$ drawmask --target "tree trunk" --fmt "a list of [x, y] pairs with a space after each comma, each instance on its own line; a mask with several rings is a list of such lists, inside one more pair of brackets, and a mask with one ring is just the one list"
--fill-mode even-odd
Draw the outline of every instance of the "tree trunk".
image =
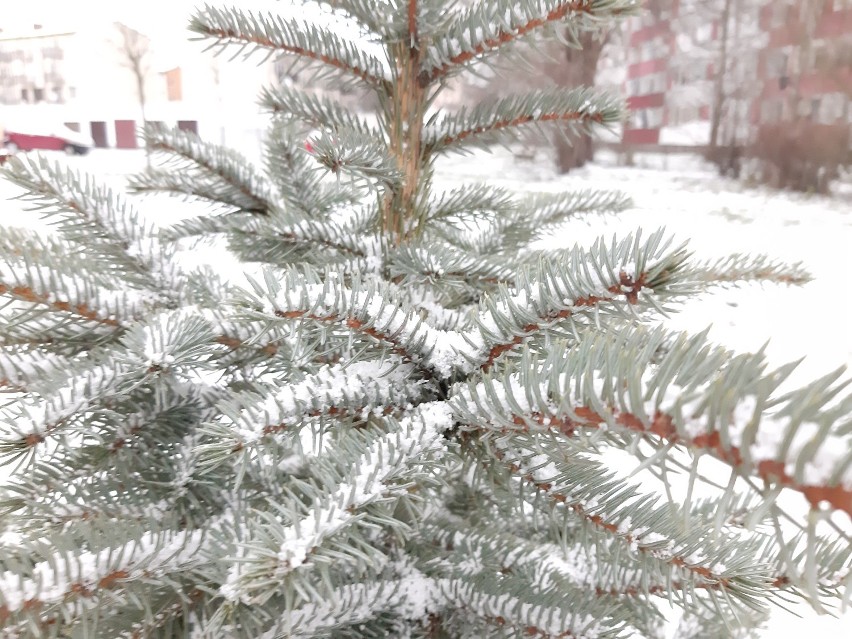
[[[582, 50], [566, 47], [564, 49], [565, 57], [562, 63], [552, 67], [552, 77], [560, 87], [592, 87], [595, 82], [597, 67], [606, 39], [599, 34], [585, 32], [578, 37]], [[567, 136], [561, 132], [557, 132], [554, 142], [556, 148], [558, 172], [565, 173], [582, 166], [593, 159], [593, 140], [589, 133], [581, 132], [577, 135]]]
[[718, 66], [715, 70], [713, 102], [712, 106], [710, 135], [709, 144], [709, 152], [715, 158], [718, 144], [719, 131], [726, 100], [725, 87], [725, 81], [728, 70], [728, 54], [729, 26], [732, 0], [725, 0], [720, 20], [721, 25], [719, 57], [717, 61]]

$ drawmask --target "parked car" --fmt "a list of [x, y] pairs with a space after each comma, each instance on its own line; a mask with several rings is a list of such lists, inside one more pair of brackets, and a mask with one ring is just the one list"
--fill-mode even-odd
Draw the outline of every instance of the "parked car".
[[10, 152], [37, 150], [62, 150], [69, 154], [85, 155], [94, 145], [94, 141], [90, 136], [77, 132], [65, 125], [57, 125], [46, 127], [18, 127], [7, 126], [3, 139], [5, 149]]

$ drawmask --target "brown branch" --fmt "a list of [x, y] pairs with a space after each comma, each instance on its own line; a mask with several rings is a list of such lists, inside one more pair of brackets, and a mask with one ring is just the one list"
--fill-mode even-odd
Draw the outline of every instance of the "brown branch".
[[[639, 586], [627, 586], [620, 588], [611, 588], [607, 589], [599, 586], [595, 588], [595, 596], [628, 597], [638, 597], [646, 594], [655, 595], [661, 595], [676, 590], [698, 589], [707, 590], [717, 590], [725, 585], [719, 582], [709, 582], [701, 581], [697, 583], [689, 584], [673, 581], [670, 586], [665, 584], [657, 584], [651, 585], [646, 588]], [[783, 588], [790, 584], [790, 579], [786, 576], [778, 576], [770, 583], [773, 588]]]
[[[300, 416], [294, 416], [294, 421], [302, 418], [312, 418], [325, 416], [334, 417], [352, 417], [360, 415], [368, 406], [363, 406], [354, 408], [350, 407], [340, 407], [333, 406], [326, 408], [307, 412]], [[289, 422], [281, 422], [276, 424], [265, 425], [262, 430], [263, 437], [269, 436], [281, 432], [285, 431], [294, 425]], [[231, 449], [231, 453], [239, 452], [245, 448], [245, 443], [239, 440]], [[394, 412], [394, 408], [389, 406], [384, 408], [382, 415], [389, 415]], [[356, 424], [354, 428], [359, 428]]]
[[[203, 592], [195, 588], [185, 595], [186, 599], [162, 609], [149, 620], [142, 622], [147, 631], [136, 629], [129, 637], [133, 639], [138, 639], [149, 636], [150, 630], [157, 627], [170, 618], [196, 607], [203, 597]], [[90, 598], [96, 596], [100, 590], [108, 590], [124, 582], [131, 576], [127, 570], [116, 570], [101, 578], [95, 583], [90, 585], [80, 582], [72, 583], [65, 593], [64, 602], [73, 597]], [[45, 607], [45, 603], [35, 598], [24, 601], [21, 611], [33, 611], [40, 610]], [[2, 605], [0, 609], [0, 627], [4, 627], [13, 614], [7, 605]], [[56, 616], [35, 622], [42, 628], [46, 629], [57, 622]]]
[[[125, 580], [130, 577], [130, 573], [124, 570], [115, 570], [101, 578], [96, 582], [89, 586], [81, 582], [76, 582], [70, 585], [64, 594], [64, 601], [76, 596], [86, 598], [94, 596], [97, 589], [108, 589]], [[35, 611], [40, 610], [45, 607], [45, 603], [37, 598], [31, 598], [23, 602], [20, 609], [25, 612]], [[8, 605], [3, 605], [0, 609], [0, 625], [5, 626], [6, 622], [13, 616], [13, 612], [9, 609]], [[50, 624], [51, 620], [45, 620], [43, 623]]]
[[204, 33], [220, 40], [230, 40], [242, 43], [247, 42], [301, 56], [327, 64], [341, 70], [346, 71], [374, 86], [381, 86], [385, 84], [384, 80], [373, 75], [366, 70], [349, 64], [342, 60], [293, 45], [287, 45], [262, 37], [252, 37], [232, 30], [208, 28], [204, 27]]
[[145, 620], [141, 622], [142, 628], [136, 629], [129, 635], [129, 639], [144, 639], [151, 636], [154, 629], [158, 628], [171, 618], [192, 610], [201, 602], [204, 592], [195, 587], [187, 596], [188, 600], [182, 600], [162, 609], [151, 617], [150, 620]]
[[358, 257], [367, 257], [363, 251], [323, 238], [308, 238], [300, 237], [293, 233], [282, 232], [277, 234], [277, 237], [297, 243], [303, 243], [316, 244], [320, 246], [337, 250]]
[[[325, 416], [337, 417], [356, 416], [361, 414], [366, 409], [371, 406], [349, 407], [341, 407], [331, 406], [331, 407], [316, 410], [305, 413], [302, 417], [309, 418]], [[265, 426], [262, 431], [265, 436], [281, 432], [290, 427], [290, 424], [283, 422], [279, 424]], [[382, 415], [388, 415], [394, 412], [394, 407], [388, 406], [382, 410]]]
[[[210, 162], [201, 158], [195, 157], [174, 146], [162, 140], [156, 140], [148, 146], [149, 150], [154, 151], [167, 151], [188, 158], [200, 166], [221, 178], [234, 187], [243, 195], [254, 202], [258, 205], [258, 209], [249, 209], [253, 212], [260, 212], [266, 214], [269, 204], [250, 190], [244, 185], [232, 180]], [[141, 192], [147, 190], [154, 191], [159, 189], [152, 187], [145, 189], [137, 189]]]
[[[670, 415], [658, 411], [649, 425], [644, 424], [640, 418], [632, 413], [613, 411], [613, 422], [618, 426], [647, 435], [653, 435], [672, 443], [710, 452], [718, 459], [736, 468], [744, 466], [744, 460], [740, 449], [735, 446], [724, 447], [720, 432], [716, 431], [691, 438], [681, 437]], [[757, 463], [754, 472], [760, 478], [800, 492], [813, 507], [818, 507], [821, 501], [827, 502], [835, 509], [846, 513], [852, 517], [852, 489], [846, 489], [843, 485], [827, 486], [800, 484], [794, 478], [785, 472], [785, 465], [784, 461], [762, 460]], [[533, 414], [532, 419], [543, 426], [547, 425], [568, 436], [572, 436], [577, 429], [596, 428], [607, 422], [605, 418], [590, 408], [583, 406], [572, 409], [580, 421], [564, 417], [546, 417], [550, 420], [545, 424], [545, 415]], [[515, 416], [514, 423], [520, 426], [526, 426], [525, 417]]]
[[[538, 636], [556, 639], [577, 639], [577, 635], [570, 631], [566, 630], [558, 634], [554, 634], [546, 630], [541, 629], [535, 626], [524, 626], [522, 629], [524, 636], [534, 637]], [[492, 623], [500, 627], [510, 625], [517, 628], [519, 625], [507, 620], [502, 616], [481, 616], [485, 621]]]
[[602, 114], [573, 111], [568, 113], [562, 112], [545, 113], [537, 116], [531, 115], [525, 115], [510, 119], [499, 120], [489, 124], [470, 129], [464, 130], [453, 135], [449, 135], [441, 139], [441, 145], [447, 146], [461, 141], [469, 137], [492, 131], [518, 126], [532, 122], [565, 121], [579, 121], [600, 123], [604, 120]]
[[334, 313], [324, 316], [313, 315], [307, 311], [297, 310], [287, 311], [275, 310], [275, 316], [285, 319], [307, 319], [322, 323], [332, 323], [339, 324], [390, 345], [392, 352], [401, 356], [406, 360], [414, 364], [424, 372], [429, 372], [418, 358], [413, 356], [396, 340], [392, 334], [386, 334], [371, 327], [361, 320], [350, 317], [344, 317]]
[[267, 356], [272, 357], [276, 355], [280, 347], [279, 340], [274, 340], [269, 342], [262, 346], [256, 346], [236, 337], [227, 335], [218, 335], [214, 341], [227, 347], [233, 351], [245, 347], [251, 347]]
[[0, 392], [15, 392], [22, 393], [27, 391], [26, 387], [20, 384], [12, 382], [12, 381], [6, 378], [0, 378]]
[[[528, 324], [522, 328], [524, 335], [517, 335], [509, 342], [495, 345], [490, 350], [487, 358], [480, 368], [486, 372], [502, 354], [521, 344], [530, 334], [539, 330], [544, 326], [554, 321], [571, 317], [577, 308], [587, 308], [592, 307], [603, 301], [608, 301], [612, 299], [592, 295], [579, 298], [572, 303], [572, 308], [563, 310], [544, 317], [540, 323]], [[619, 283], [608, 287], [607, 291], [615, 295], [624, 295], [629, 304], [634, 305], [638, 303], [638, 293], [646, 286], [647, 278], [647, 273], [643, 273], [635, 280], [623, 271], [619, 275]]]
[[419, 36], [417, 28], [417, 0], [409, 0], [408, 5], [408, 33], [413, 47], [419, 42]]
[[32, 303], [45, 305], [54, 310], [67, 312], [75, 314], [89, 320], [102, 324], [116, 327], [120, 326], [119, 321], [112, 319], [99, 317], [97, 312], [84, 303], [74, 304], [70, 302], [51, 300], [49, 295], [37, 293], [31, 288], [27, 286], [17, 286], [11, 287], [0, 283], [0, 295], [8, 294], [22, 300]]
[[[591, 524], [615, 536], [629, 544], [635, 544], [638, 551], [650, 554], [672, 565], [690, 572], [706, 580], [717, 583], [722, 587], [727, 587], [731, 584], [729, 579], [713, 573], [709, 568], [688, 563], [683, 557], [675, 555], [671, 557], [662, 557], [653, 554], [655, 547], [643, 545], [640, 539], [628, 531], [622, 532], [617, 525], [607, 521], [600, 515], [588, 513], [583, 505], [577, 502], [572, 503], [572, 498], [568, 495], [555, 491], [551, 483], [538, 480], [530, 473], [520, 474], [522, 471], [521, 467], [514, 463], [507, 463], [507, 467], [514, 473], [546, 494], [555, 501], [565, 505]], [[495, 450], [495, 456], [505, 463], [503, 453]]]
[[484, 40], [475, 46], [472, 50], [462, 52], [450, 58], [448, 62], [427, 72], [422, 73], [420, 79], [421, 85], [425, 86], [448, 73], [452, 68], [463, 64], [488, 51], [518, 40], [530, 32], [553, 22], [559, 21], [571, 13], [579, 13], [592, 14], [592, 0], [573, 0], [551, 11], [543, 18], [535, 18], [526, 23], [511, 30], [500, 30], [495, 37]]

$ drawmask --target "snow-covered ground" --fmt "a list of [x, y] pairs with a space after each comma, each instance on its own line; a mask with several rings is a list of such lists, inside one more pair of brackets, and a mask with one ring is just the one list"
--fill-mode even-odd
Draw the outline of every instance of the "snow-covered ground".
[[690, 248], [699, 259], [721, 258], [732, 253], [763, 253], [788, 263], [801, 262], [814, 280], [800, 288], [774, 284], [759, 284], [714, 291], [690, 302], [669, 322], [672, 328], [695, 331], [711, 326], [711, 339], [741, 351], [754, 351], [769, 339], [767, 353], [772, 363], [779, 364], [806, 357], [790, 382], [797, 385], [843, 365], [852, 365], [852, 270], [848, 257], [852, 244], [852, 199], [845, 197], [820, 197], [743, 186], [735, 181], [716, 177], [710, 167], [690, 156], [638, 157], [636, 168], [614, 166], [614, 158], [603, 154], [598, 163], [559, 177], [547, 161], [525, 162], [502, 150], [469, 158], [454, 158], [440, 166], [435, 177], [443, 183], [456, 185], [478, 179], [515, 189], [554, 191], [585, 188], [620, 190], [630, 195], [636, 207], [620, 215], [567, 226], [563, 233], [546, 241], [547, 246], [587, 245], [601, 235], [609, 237], [641, 229], [648, 232], [664, 227], [678, 240], [688, 240]]
[[[848, 263], [852, 240], [852, 200], [846, 195], [829, 198], [750, 188], [715, 176], [710, 168], [691, 158], [673, 156], [663, 159], [639, 156], [637, 168], [618, 167], [608, 158], [567, 176], [556, 176], [545, 158], [534, 161], [517, 160], [505, 150], [450, 158], [439, 165], [435, 176], [443, 186], [450, 187], [472, 181], [486, 181], [515, 189], [554, 191], [582, 188], [620, 189], [632, 196], [635, 208], [619, 216], [574, 224], [546, 242], [550, 246], [590, 243], [600, 235], [622, 234], [641, 228], [648, 232], [664, 226], [678, 239], [686, 240], [698, 258], [722, 257], [734, 252], [761, 253], [792, 263], [801, 262], [814, 279], [800, 288], [773, 284], [757, 284], [717, 290], [687, 304], [668, 324], [674, 328], [696, 332], [711, 325], [710, 338], [739, 351], [754, 351], [768, 341], [766, 353], [773, 365], [805, 358], [788, 383], [797, 386], [843, 365], [852, 365], [852, 269]], [[852, 613], [838, 619], [816, 616], [805, 607], [797, 607], [800, 618], [778, 611], [764, 634], [765, 638], [784, 639], [809, 635], [829, 639], [852, 637]], [[86, 157], [68, 159], [81, 170], [98, 174], [120, 189], [125, 174], [141, 169], [145, 158], [139, 151], [95, 151]], [[2, 201], [14, 192], [10, 184], [0, 183], [0, 225], [37, 226], [34, 213], [25, 213], [19, 203]], [[141, 201], [140, 206], [161, 221], [176, 220], [185, 215], [183, 206], [178, 200]]]

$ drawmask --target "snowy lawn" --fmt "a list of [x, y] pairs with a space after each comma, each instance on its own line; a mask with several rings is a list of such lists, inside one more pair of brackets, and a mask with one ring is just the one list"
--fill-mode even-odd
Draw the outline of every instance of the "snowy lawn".
[[[591, 218], [567, 226], [559, 233], [541, 241], [548, 247], [588, 245], [600, 235], [622, 235], [641, 227], [646, 233], [665, 226], [678, 241], [686, 240], [698, 258], [720, 258], [732, 253], [762, 253], [790, 263], [801, 262], [814, 280], [801, 287], [771, 284], [757, 284], [717, 290], [689, 303], [667, 323], [671, 328], [697, 332], [711, 325], [710, 339], [739, 351], [755, 351], [767, 342], [766, 353], [772, 365], [805, 358], [787, 384], [799, 385], [852, 362], [852, 269], [848, 263], [852, 244], [852, 201], [848, 194], [832, 198], [800, 195], [747, 187], [715, 176], [710, 168], [691, 158], [671, 157], [664, 161], [639, 158], [647, 164], [667, 164], [666, 169], [616, 167], [603, 156], [600, 162], [566, 176], [556, 176], [545, 158], [534, 162], [514, 159], [505, 149], [493, 153], [451, 157], [437, 166], [436, 180], [447, 188], [474, 181], [486, 181], [513, 189], [551, 191], [594, 188], [623, 190], [634, 199], [635, 208], [617, 217]], [[801, 620], [780, 611], [774, 615], [764, 637], [776, 639], [797, 638], [808, 634], [828, 639], [852, 637], [852, 613], [838, 619], [815, 616], [808, 608], [797, 607]], [[67, 159], [81, 170], [103, 176], [119, 190], [126, 174], [144, 167], [144, 155], [139, 151], [94, 151], [87, 157]], [[186, 217], [188, 209], [180, 201], [153, 198], [141, 201], [139, 206], [163, 224]], [[41, 228], [35, 213], [25, 212], [19, 202], [0, 203], [0, 224]], [[196, 251], [191, 260], [222, 263], [223, 256], [219, 250]], [[0, 201], [14, 194], [15, 188], [0, 182]]]

